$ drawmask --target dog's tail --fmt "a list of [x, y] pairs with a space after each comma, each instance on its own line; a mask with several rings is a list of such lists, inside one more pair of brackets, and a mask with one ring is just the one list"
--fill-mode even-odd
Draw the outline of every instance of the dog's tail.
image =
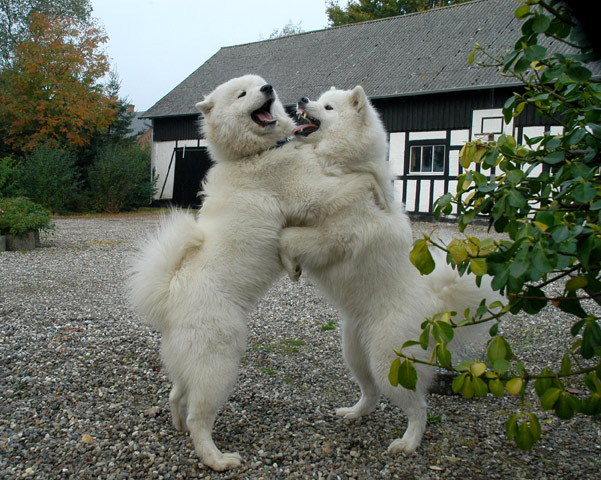
[[190, 250], [201, 246], [204, 240], [204, 235], [197, 223], [194, 214], [188, 212], [174, 210], [168, 215], [162, 216], [157, 230], [148, 236], [131, 259], [127, 284], [130, 304], [146, 323], [160, 331], [166, 327], [166, 322], [171, 281], [186, 255]]
[[[447, 311], [458, 313], [453, 319], [454, 322], [459, 322], [465, 318], [466, 309], [469, 309], [469, 317], [474, 317], [482, 301], [485, 300], [487, 307], [497, 301], [503, 301], [503, 297], [492, 289], [490, 283], [490, 277], [483, 276], [480, 287], [476, 284], [476, 277], [472, 274], [461, 275], [442, 260], [436, 262], [436, 268], [431, 274], [424, 277], [432, 294], [436, 296]], [[480, 354], [488, 337], [488, 331], [492, 326], [492, 322], [485, 322], [477, 324], [459, 327], [454, 330], [454, 337], [448, 346], [453, 356], [453, 363], [456, 364], [463, 360], [473, 359], [474, 354]], [[489, 316], [485, 313], [482, 319]]]

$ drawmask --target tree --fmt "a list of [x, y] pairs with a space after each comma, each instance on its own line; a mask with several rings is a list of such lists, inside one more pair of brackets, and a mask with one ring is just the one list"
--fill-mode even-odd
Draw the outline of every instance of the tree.
[[29, 36], [14, 46], [14, 57], [10, 66], [0, 73], [0, 115], [5, 141], [16, 150], [31, 151], [35, 146], [47, 143], [75, 147], [84, 146], [94, 132], [107, 128], [115, 114], [115, 105], [106, 95], [100, 80], [109, 70], [109, 63], [105, 54], [99, 48], [108, 38], [92, 24], [79, 22], [69, 17], [50, 17], [44, 14], [32, 13], [29, 18]]
[[338, 4], [338, 2], [330, 1], [326, 10], [331, 27], [336, 26], [401, 15], [423, 11], [438, 7], [461, 3], [470, 0], [357, 0], [359, 1], [350, 0], [347, 4], [346, 9], [342, 9]]
[[295, 24], [291, 20], [280, 30], [276, 29], [270, 34], [269, 39], [272, 39], [284, 37], [301, 33], [303, 33], [303, 30], [301, 26], [301, 22]]
[[[444, 244], [427, 235], [415, 243], [410, 257], [425, 275], [435, 267], [429, 248], [439, 248], [447, 253], [447, 261], [461, 273], [472, 272], [480, 282], [483, 276], [490, 275], [493, 288], [506, 295], [507, 303], [500, 311], [482, 304], [478, 312], [445, 312], [424, 321], [421, 339], [404, 344], [399, 352], [408, 376], [413, 370], [413, 359], [403, 353], [404, 347], [419, 344], [432, 350], [432, 363], [458, 373], [452, 388], [466, 397], [516, 395], [522, 399], [520, 410], [508, 417], [505, 433], [522, 449], [529, 449], [541, 436], [540, 422], [525, 398], [533, 389], [542, 408], [553, 412], [559, 419], [571, 419], [574, 414], [597, 415], [601, 413], [601, 330], [598, 304], [601, 297], [601, 83], [593, 77], [588, 62], [594, 59], [592, 48], [566, 5], [556, 0], [526, 0], [516, 9], [515, 16], [523, 20], [522, 33], [513, 50], [498, 58], [477, 45], [469, 60], [473, 62], [478, 54], [479, 65], [496, 68], [522, 82], [525, 90], [514, 93], [503, 106], [506, 123], [529, 107], [553, 120], [563, 131], [525, 139], [525, 145], [519, 145], [513, 137], [504, 134], [495, 142], [469, 141], [460, 152], [460, 161], [465, 170], [459, 178], [457, 195], [447, 194], [436, 201], [436, 216], [449, 215], [456, 205], [461, 232], [477, 217], [486, 216], [490, 228], [505, 235], [503, 240], [481, 239], [465, 236]], [[513, 353], [511, 345], [499, 332], [499, 324], [512, 321], [509, 314], [523, 313], [536, 316], [543, 308], [552, 309], [563, 320], [571, 323], [566, 349], [557, 365], [527, 364]], [[491, 322], [487, 358], [453, 365], [447, 346], [456, 327], [476, 322]], [[490, 177], [485, 174], [492, 166], [497, 170]], [[578, 390], [570, 388], [570, 382], [577, 382]], [[399, 383], [405, 384], [408, 378], [399, 378]]]
[[68, 17], [83, 23], [89, 22], [92, 10], [90, 0], [0, 0], [0, 70], [8, 66], [14, 57], [14, 47], [25, 40], [29, 34], [29, 23], [31, 15], [35, 13], [47, 15], [51, 17]]

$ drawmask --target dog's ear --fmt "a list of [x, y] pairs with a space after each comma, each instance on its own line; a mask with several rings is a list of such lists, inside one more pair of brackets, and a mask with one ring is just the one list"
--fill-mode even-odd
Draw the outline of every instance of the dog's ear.
[[206, 116], [210, 113], [214, 106], [214, 102], [212, 101], [211, 97], [205, 97], [205, 99], [201, 102], [195, 104], [196, 108], [202, 113]]
[[351, 104], [357, 111], [361, 112], [367, 102], [367, 97], [363, 88], [358, 84], [351, 92]]

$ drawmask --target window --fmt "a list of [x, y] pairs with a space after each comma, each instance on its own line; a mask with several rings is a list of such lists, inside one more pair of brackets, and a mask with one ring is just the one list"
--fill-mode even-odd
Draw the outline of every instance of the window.
[[429, 173], [443, 173], [445, 169], [445, 145], [424, 145], [422, 146], [412, 146], [410, 152], [410, 172]]

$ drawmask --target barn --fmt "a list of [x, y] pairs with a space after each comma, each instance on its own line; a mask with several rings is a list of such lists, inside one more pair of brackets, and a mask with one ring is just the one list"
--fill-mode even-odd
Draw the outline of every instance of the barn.
[[457, 159], [464, 142], [478, 138], [493, 139], [504, 132], [511, 133], [519, 140], [525, 135], [534, 136], [554, 127], [532, 113], [520, 115], [509, 125], [504, 125], [501, 109], [506, 100], [520, 85], [493, 69], [469, 65], [468, 56], [477, 43], [495, 55], [511, 48], [520, 34], [521, 22], [514, 18], [517, 0], [474, 0], [466, 3], [424, 12], [315, 31], [280, 38], [221, 48], [218, 52], [145, 113], [153, 123], [152, 164], [159, 176], [156, 200], [167, 200], [182, 206], [197, 205], [200, 182], [210, 165], [206, 144], [199, 133], [196, 103], [217, 86], [231, 78], [250, 73], [258, 74], [274, 86], [284, 105], [292, 109], [301, 95], [313, 98], [332, 86], [346, 90], [361, 84], [382, 117], [389, 136], [389, 166], [394, 179], [395, 195], [405, 203], [407, 211], [416, 214], [431, 214], [433, 201], [447, 191], [454, 191], [461, 168]]

